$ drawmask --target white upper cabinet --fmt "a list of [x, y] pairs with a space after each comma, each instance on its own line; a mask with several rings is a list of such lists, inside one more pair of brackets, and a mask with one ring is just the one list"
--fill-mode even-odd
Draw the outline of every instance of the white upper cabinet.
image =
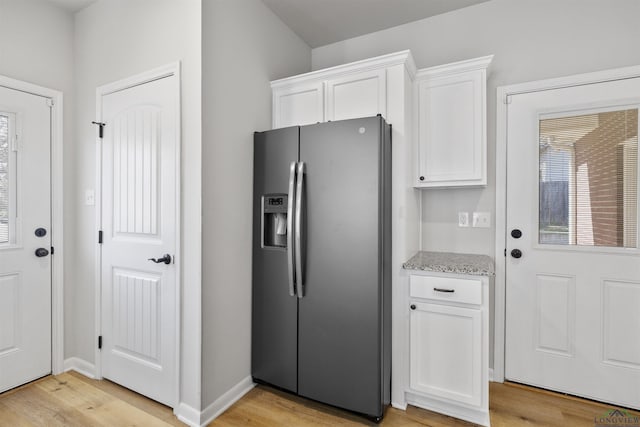
[[329, 80], [326, 83], [327, 92], [326, 119], [330, 121], [372, 116], [379, 114], [386, 118], [386, 69], [380, 69], [353, 74]]
[[[273, 128], [311, 124], [319, 122], [349, 119], [373, 116], [380, 114], [389, 121], [394, 114], [398, 114], [396, 100], [405, 96], [405, 85], [396, 78], [398, 66], [407, 71], [406, 75], [402, 73], [403, 78], [412, 79], [415, 73], [415, 65], [409, 51], [403, 51], [316, 71], [271, 82], [273, 98]], [[401, 113], [405, 113], [404, 104]]]
[[416, 128], [416, 168], [414, 186], [421, 188], [477, 186], [485, 186], [487, 182], [486, 101], [486, 84], [487, 68], [494, 56], [480, 58], [419, 70], [416, 75], [415, 84], [415, 102], [414, 109]]
[[273, 127], [278, 128], [299, 125], [311, 124], [324, 121], [324, 86], [323, 82], [312, 82], [288, 87], [273, 89]]

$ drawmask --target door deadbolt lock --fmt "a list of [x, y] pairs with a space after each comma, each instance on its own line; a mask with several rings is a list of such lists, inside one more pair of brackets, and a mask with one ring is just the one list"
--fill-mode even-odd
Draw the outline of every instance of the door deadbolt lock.
[[37, 228], [34, 232], [35, 236], [39, 237], [43, 237], [46, 236], [47, 232], [46, 229], [42, 228]]
[[522, 237], [522, 231], [518, 229], [513, 229], [511, 232], [511, 236], [516, 239], [520, 239], [518, 238]]

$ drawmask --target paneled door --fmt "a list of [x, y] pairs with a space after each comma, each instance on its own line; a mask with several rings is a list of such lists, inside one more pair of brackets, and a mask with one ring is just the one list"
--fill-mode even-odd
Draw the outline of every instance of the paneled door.
[[51, 207], [50, 194], [51, 108], [50, 99], [0, 86], [0, 392], [7, 390], [51, 373]]
[[179, 154], [177, 150], [179, 102], [176, 87], [177, 76], [173, 75], [111, 93], [102, 96], [102, 120], [105, 124], [101, 150], [102, 164], [102, 231], [103, 237], [101, 270], [102, 350], [102, 376], [169, 406], [176, 404], [177, 319], [179, 292], [175, 261], [178, 232], [176, 222], [178, 206], [177, 191]]
[[640, 255], [638, 248], [638, 114], [640, 106], [640, 78], [628, 79], [521, 94], [511, 95], [508, 111], [506, 310], [506, 336], [505, 375], [506, 379], [628, 407], [640, 408]]

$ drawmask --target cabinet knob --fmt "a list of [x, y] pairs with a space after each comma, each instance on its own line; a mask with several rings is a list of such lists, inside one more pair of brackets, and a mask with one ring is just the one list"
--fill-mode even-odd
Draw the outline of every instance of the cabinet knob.
[[425, 179], [425, 177], [424, 176], [420, 176], [419, 179], [420, 181], [424, 181]]
[[416, 309], [416, 305], [415, 304], [411, 304], [410, 306], [411, 310], [415, 310]]

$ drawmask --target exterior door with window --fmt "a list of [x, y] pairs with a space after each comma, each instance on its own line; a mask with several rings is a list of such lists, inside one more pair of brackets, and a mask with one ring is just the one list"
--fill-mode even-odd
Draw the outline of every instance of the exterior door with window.
[[6, 88], [0, 86], [0, 392], [4, 391], [51, 373], [51, 238], [50, 181], [51, 113], [48, 98]]
[[506, 336], [505, 375], [506, 379], [629, 407], [640, 408], [640, 254], [638, 247], [638, 116], [640, 105], [640, 78], [514, 95], [510, 96], [508, 109], [506, 312]]

